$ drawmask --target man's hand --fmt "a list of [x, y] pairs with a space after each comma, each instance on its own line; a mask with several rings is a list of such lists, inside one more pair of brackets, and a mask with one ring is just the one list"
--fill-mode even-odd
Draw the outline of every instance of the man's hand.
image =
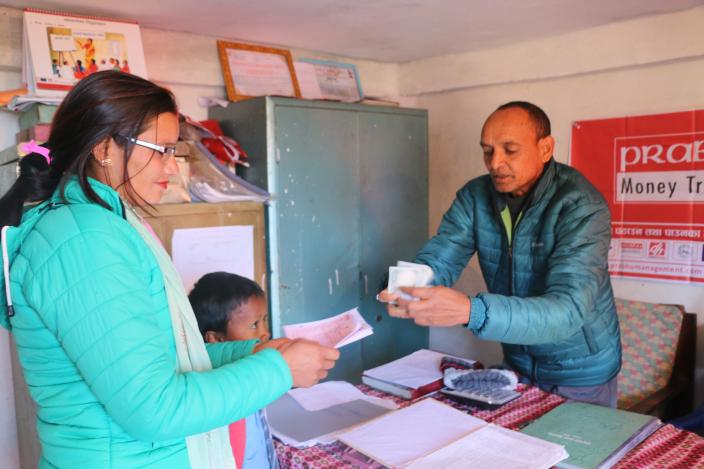
[[289, 367], [293, 380], [294, 387], [308, 387], [327, 377], [328, 372], [334, 365], [340, 354], [338, 350], [333, 348], [327, 347], [315, 342], [303, 339], [297, 339], [291, 340], [285, 339], [289, 341], [278, 348]]
[[456, 290], [442, 286], [432, 287], [403, 287], [401, 290], [419, 299], [414, 301], [408, 301], [401, 299], [397, 299], [399, 309], [405, 310], [405, 316], [399, 315], [395, 317], [406, 317], [414, 320], [417, 325], [447, 327], [468, 324], [470, 317], [471, 302], [468, 296]]
[[399, 298], [398, 294], [393, 293], [389, 293], [387, 289], [385, 289], [377, 295], [377, 300], [381, 302], [386, 304], [387, 311], [390, 316], [394, 317], [407, 319], [409, 318], [407, 308], [399, 306]]

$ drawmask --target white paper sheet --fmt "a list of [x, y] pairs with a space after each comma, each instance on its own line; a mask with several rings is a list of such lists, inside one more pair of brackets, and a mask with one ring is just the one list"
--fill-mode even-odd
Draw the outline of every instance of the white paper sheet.
[[338, 348], [356, 341], [373, 334], [373, 329], [364, 319], [356, 308], [350, 310], [333, 317], [315, 321], [283, 326], [284, 336], [291, 339], [302, 338], [318, 342], [326, 346]]
[[254, 280], [254, 227], [250, 225], [228, 226], [199, 228], [179, 229], [174, 231], [172, 239], [172, 257], [177, 270], [181, 276], [185, 288], [188, 293], [197, 280], [206, 273], [218, 271], [223, 271], [237, 274]]
[[405, 408], [388, 414], [338, 435], [339, 440], [389, 467], [401, 466], [441, 448], [471, 432], [486, 425], [485, 422], [433, 399], [426, 399]]
[[398, 407], [393, 401], [369, 396], [363, 393], [352, 384], [344, 381], [329, 381], [307, 388], [298, 388], [290, 390], [288, 394], [296, 400], [302, 407], [308, 411], [315, 411], [360, 399], [369, 401], [377, 405], [385, 406], [394, 409]]
[[358, 399], [316, 411], [307, 411], [300, 405], [288, 393], [267, 407], [267, 413], [272, 433], [277, 438], [288, 445], [300, 448], [314, 445], [331, 443], [339, 433], [393, 411], [386, 401], [379, 399], [375, 401], [368, 399]]
[[425, 349], [421, 349], [407, 356], [364, 372], [366, 376], [412, 388], [417, 388], [437, 380], [442, 379], [443, 375], [440, 369], [441, 358], [447, 354]]
[[415, 461], [408, 465], [406, 469], [465, 469], [471, 460], [471, 467], [499, 469], [548, 469], [569, 456], [564, 447], [533, 437], [490, 424], [483, 427], [437, 451]]

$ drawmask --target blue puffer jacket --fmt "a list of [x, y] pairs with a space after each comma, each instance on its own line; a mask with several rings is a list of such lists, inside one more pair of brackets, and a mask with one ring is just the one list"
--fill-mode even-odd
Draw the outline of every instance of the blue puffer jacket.
[[617, 375], [621, 364], [620, 332], [608, 270], [607, 257], [610, 241], [610, 213], [602, 196], [578, 171], [550, 160], [524, 208], [515, 228], [511, 229], [505, 199], [496, 192], [488, 175], [474, 179], [457, 192], [456, 200], [445, 215], [437, 233], [418, 253], [416, 261], [429, 265], [434, 271], [436, 284], [452, 286], [476, 251], [489, 292], [472, 297], [469, 327], [477, 337], [502, 342], [505, 360], [520, 373], [538, 383], [572, 386], [591, 386], [604, 384]]
[[37, 405], [37, 426], [43, 454], [39, 467], [86, 468], [189, 468], [185, 437], [232, 423], [267, 405], [288, 390], [292, 384], [290, 372], [280, 353], [270, 349], [251, 354], [255, 341], [206, 344], [213, 371], [177, 373], [176, 350], [162, 275], [156, 260], [138, 232], [123, 218], [123, 206], [116, 191], [91, 179], [91, 186], [109, 206], [109, 210], [89, 201], [75, 179], [66, 185], [65, 200], [57, 192], [52, 199], [26, 212], [20, 225], [7, 230], [3, 261], [10, 265], [10, 285], [15, 314], [8, 322], [6, 295], [0, 295], [0, 324], [12, 330], [30, 394]]

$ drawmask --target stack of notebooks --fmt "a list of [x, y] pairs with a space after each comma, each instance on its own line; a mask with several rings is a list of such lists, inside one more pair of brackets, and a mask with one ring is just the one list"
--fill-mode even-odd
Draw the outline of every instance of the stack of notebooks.
[[[364, 371], [362, 377], [362, 382], [371, 387], [405, 399], [416, 399], [432, 392], [440, 390], [443, 386], [443, 374], [440, 368], [442, 358], [448, 355], [430, 350], [422, 349], [411, 354], [380, 366]], [[456, 357], [452, 357], [464, 362], [469, 366], [481, 366], [477, 361]]]

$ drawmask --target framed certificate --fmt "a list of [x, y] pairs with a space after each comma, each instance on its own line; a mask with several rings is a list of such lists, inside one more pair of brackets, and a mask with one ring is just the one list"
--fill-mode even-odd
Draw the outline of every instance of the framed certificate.
[[270, 95], [297, 97], [301, 96], [293, 65], [290, 51], [282, 49], [239, 43], [223, 41], [217, 41], [218, 50], [229, 100], [236, 101], [252, 97]]
[[302, 73], [308, 67], [312, 68], [311, 74], [315, 76], [320, 94], [319, 98], [317, 96], [312, 99], [321, 99], [337, 100], [345, 102], [355, 102], [359, 101], [363, 98], [363, 94], [357, 69], [355, 65], [351, 64], [303, 58], [301, 58], [299, 67]]

